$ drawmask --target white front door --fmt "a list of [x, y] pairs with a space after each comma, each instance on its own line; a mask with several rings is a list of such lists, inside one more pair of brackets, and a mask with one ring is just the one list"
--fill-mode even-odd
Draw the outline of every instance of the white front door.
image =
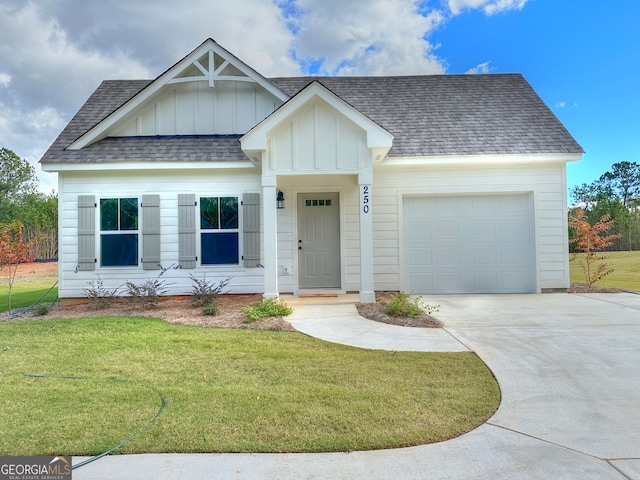
[[339, 193], [303, 193], [298, 195], [298, 254], [299, 288], [303, 289], [324, 288], [341, 288], [340, 259], [340, 238]]

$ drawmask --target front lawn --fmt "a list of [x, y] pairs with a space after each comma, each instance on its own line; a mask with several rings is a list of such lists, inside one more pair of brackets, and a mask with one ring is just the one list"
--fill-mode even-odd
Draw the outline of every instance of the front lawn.
[[[597, 252], [607, 257], [604, 261], [608, 266], [614, 269], [614, 272], [600, 280], [594, 285], [602, 287], [616, 288], [633, 291], [640, 292], [640, 251], [634, 251], [630, 252]], [[581, 267], [583, 255], [579, 254], [577, 258], [570, 262], [570, 274], [571, 282], [576, 282], [585, 283], [585, 278]]]
[[[12, 297], [11, 304], [12, 310], [31, 306], [36, 302], [44, 304], [50, 304], [56, 300], [58, 292], [57, 287], [50, 288], [56, 283], [55, 279], [42, 280], [27, 282], [16, 280], [12, 288]], [[0, 313], [8, 311], [8, 286], [5, 282], [0, 285]]]
[[118, 449], [115, 453], [172, 452], [296, 452], [361, 450], [398, 447], [439, 441], [462, 434], [485, 422], [495, 411], [500, 401], [500, 390], [487, 367], [472, 353], [421, 353], [370, 351], [325, 342], [296, 333], [204, 328], [173, 325], [160, 320], [131, 317], [102, 317], [85, 319], [0, 322], [0, 455], [98, 455], [141, 429], [159, 412], [163, 398], [167, 405], [155, 423], [130, 442]]

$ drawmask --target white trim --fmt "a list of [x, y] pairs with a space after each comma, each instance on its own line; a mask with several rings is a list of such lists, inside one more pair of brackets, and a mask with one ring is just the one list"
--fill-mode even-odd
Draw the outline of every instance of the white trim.
[[205, 170], [228, 169], [255, 169], [256, 165], [250, 161], [246, 160], [240, 160], [238, 161], [215, 161], [181, 162], [170, 161], [162, 162], [153, 161], [117, 162], [81, 163], [59, 163], [41, 164], [42, 170], [47, 172], [84, 171], [120, 171], [143, 170], [188, 170], [201, 169]]
[[465, 164], [497, 164], [516, 163], [567, 162], [575, 162], [581, 160], [582, 154], [578, 153], [526, 154], [504, 154], [498, 153], [496, 154], [458, 155], [441, 156], [401, 157], [387, 157], [382, 161], [382, 165], [389, 166], [438, 165]]
[[367, 148], [385, 148], [387, 153], [392, 145], [393, 135], [382, 127], [350, 105], [345, 102], [317, 81], [314, 81], [285, 103], [271, 115], [257, 125], [240, 139], [243, 151], [267, 151], [267, 137], [270, 131], [286, 120], [289, 116], [297, 112], [316, 97], [321, 99], [354, 123], [367, 132]]
[[[166, 85], [170, 84], [180, 72], [191, 65], [208, 52], [213, 52], [223, 58], [226, 62], [230, 63], [248, 77], [249, 81], [253, 81], [284, 102], [290, 97], [270, 82], [268, 80], [211, 39], [208, 39], [197, 48], [154, 80], [146, 87], [96, 125], [82, 135], [67, 148], [71, 150], [77, 150], [85, 147], [105, 137], [123, 121], [137, 109], [148, 102]], [[193, 80], [213, 80], [211, 72], [208, 77], [194, 77]], [[230, 79], [237, 81], [238, 77], [230, 77], [224, 76], [216, 79]]]

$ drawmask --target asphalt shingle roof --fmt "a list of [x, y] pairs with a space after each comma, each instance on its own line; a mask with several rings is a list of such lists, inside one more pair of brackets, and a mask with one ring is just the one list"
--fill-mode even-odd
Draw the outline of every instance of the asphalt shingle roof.
[[[496, 154], [583, 153], [581, 147], [523, 77], [518, 74], [492, 74], [488, 75], [451, 75], [372, 77], [295, 77], [269, 79], [274, 84], [292, 97], [315, 79], [339, 97], [394, 135], [393, 145], [388, 155], [394, 157]], [[240, 147], [239, 135], [209, 135], [106, 138], [79, 150], [67, 150], [66, 147], [149, 84], [150, 80], [104, 81], [82, 107], [41, 159], [41, 163], [94, 163], [112, 161], [227, 161], [247, 159]]]

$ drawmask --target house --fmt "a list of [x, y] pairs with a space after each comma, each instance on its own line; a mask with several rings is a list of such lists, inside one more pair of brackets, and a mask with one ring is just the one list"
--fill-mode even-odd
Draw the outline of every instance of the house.
[[42, 170], [59, 173], [59, 297], [82, 297], [88, 281], [102, 280], [107, 288], [162, 276], [172, 294], [186, 294], [192, 287], [191, 275], [216, 281], [230, 276], [229, 293], [261, 293], [270, 298], [286, 292], [359, 292], [362, 303], [374, 301], [376, 290], [398, 290], [417, 293], [536, 293], [566, 289], [569, 285], [566, 180], [566, 163], [580, 160], [583, 150], [520, 74], [365, 77], [265, 78], [210, 38], [154, 80], [102, 82], [41, 159]]

